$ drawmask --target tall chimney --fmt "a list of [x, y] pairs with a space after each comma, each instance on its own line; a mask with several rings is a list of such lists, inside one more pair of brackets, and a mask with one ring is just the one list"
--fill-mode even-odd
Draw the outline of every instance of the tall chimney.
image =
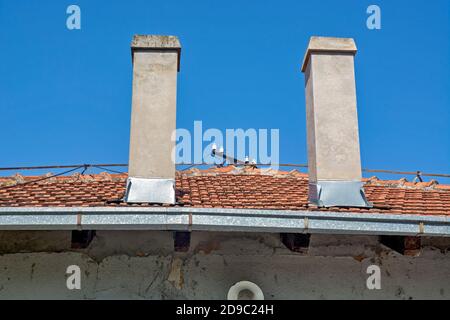
[[305, 85], [309, 179], [309, 201], [314, 204], [325, 207], [335, 206], [354, 207], [370, 207], [371, 205], [366, 199], [361, 180], [362, 176], [361, 169], [356, 98], [354, 67], [354, 57], [357, 51], [355, 41], [351, 38], [311, 37], [303, 60], [302, 71], [305, 75]]
[[134, 35], [131, 45], [133, 67], [132, 107], [130, 139], [129, 164], [129, 175], [125, 200], [132, 203], [162, 203], [171, 204], [175, 203], [175, 164], [172, 158], [172, 150], [175, 143], [172, 139], [172, 134], [176, 128], [176, 111], [177, 73], [179, 69], [181, 47], [178, 38], [174, 36], [144, 35]]

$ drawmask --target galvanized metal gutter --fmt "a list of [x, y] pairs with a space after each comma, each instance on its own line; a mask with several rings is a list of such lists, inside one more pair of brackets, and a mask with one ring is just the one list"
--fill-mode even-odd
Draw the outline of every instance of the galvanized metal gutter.
[[316, 212], [307, 211], [204, 208], [165, 208], [157, 207], [133, 208], [83, 207], [78, 208], [34, 207], [6, 207], [0, 209], [0, 230], [179, 230], [192, 231], [196, 230], [213, 231], [262, 232], [322, 233], [335, 234], [371, 234], [375, 235], [450, 236], [450, 216], [431, 216], [398, 214], [400, 215], [368, 213]]

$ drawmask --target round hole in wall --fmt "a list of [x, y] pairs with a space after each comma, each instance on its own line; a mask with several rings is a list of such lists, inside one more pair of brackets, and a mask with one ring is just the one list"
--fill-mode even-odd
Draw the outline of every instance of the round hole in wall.
[[235, 284], [229, 289], [227, 297], [228, 300], [264, 300], [264, 295], [262, 291], [259, 286], [252, 282], [248, 281], [240, 281]]
[[254, 300], [254, 296], [255, 296], [253, 292], [252, 291], [247, 289], [242, 289], [238, 294], [237, 300]]

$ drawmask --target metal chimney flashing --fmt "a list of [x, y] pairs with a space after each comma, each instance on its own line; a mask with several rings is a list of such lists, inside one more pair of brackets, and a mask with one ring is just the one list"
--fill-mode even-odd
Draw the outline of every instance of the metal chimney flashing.
[[319, 181], [315, 183], [309, 183], [309, 191], [308, 193], [309, 201], [319, 207], [359, 207], [370, 208], [374, 206], [368, 201], [365, 195], [362, 182], [358, 181]]
[[125, 199], [126, 203], [150, 203], [175, 204], [175, 179], [157, 178], [141, 178], [129, 177], [127, 180], [127, 185]]

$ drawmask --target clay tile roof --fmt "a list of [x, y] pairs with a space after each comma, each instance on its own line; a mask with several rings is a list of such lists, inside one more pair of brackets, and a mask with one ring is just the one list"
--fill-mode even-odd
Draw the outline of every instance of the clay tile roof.
[[[437, 215], [450, 216], [450, 185], [441, 185], [434, 181], [415, 183], [405, 179], [393, 180], [380, 180], [376, 177], [364, 179], [366, 196], [375, 206], [369, 209], [355, 208], [318, 208], [308, 204], [308, 175], [295, 170], [289, 171], [278, 171], [247, 167], [226, 166], [221, 168], [212, 167], [204, 170], [195, 168], [184, 171], [178, 171], [176, 177], [176, 188], [177, 206], [286, 210], [337, 211], [363, 213]], [[48, 176], [24, 176], [17, 174], [10, 177], [0, 177], [0, 207], [58, 207], [131, 206], [121, 201], [125, 191], [126, 174], [76, 174], [69, 176], [61, 176], [33, 183], [28, 182]], [[135, 204], [132, 206], [150, 206], [150, 204]]]

